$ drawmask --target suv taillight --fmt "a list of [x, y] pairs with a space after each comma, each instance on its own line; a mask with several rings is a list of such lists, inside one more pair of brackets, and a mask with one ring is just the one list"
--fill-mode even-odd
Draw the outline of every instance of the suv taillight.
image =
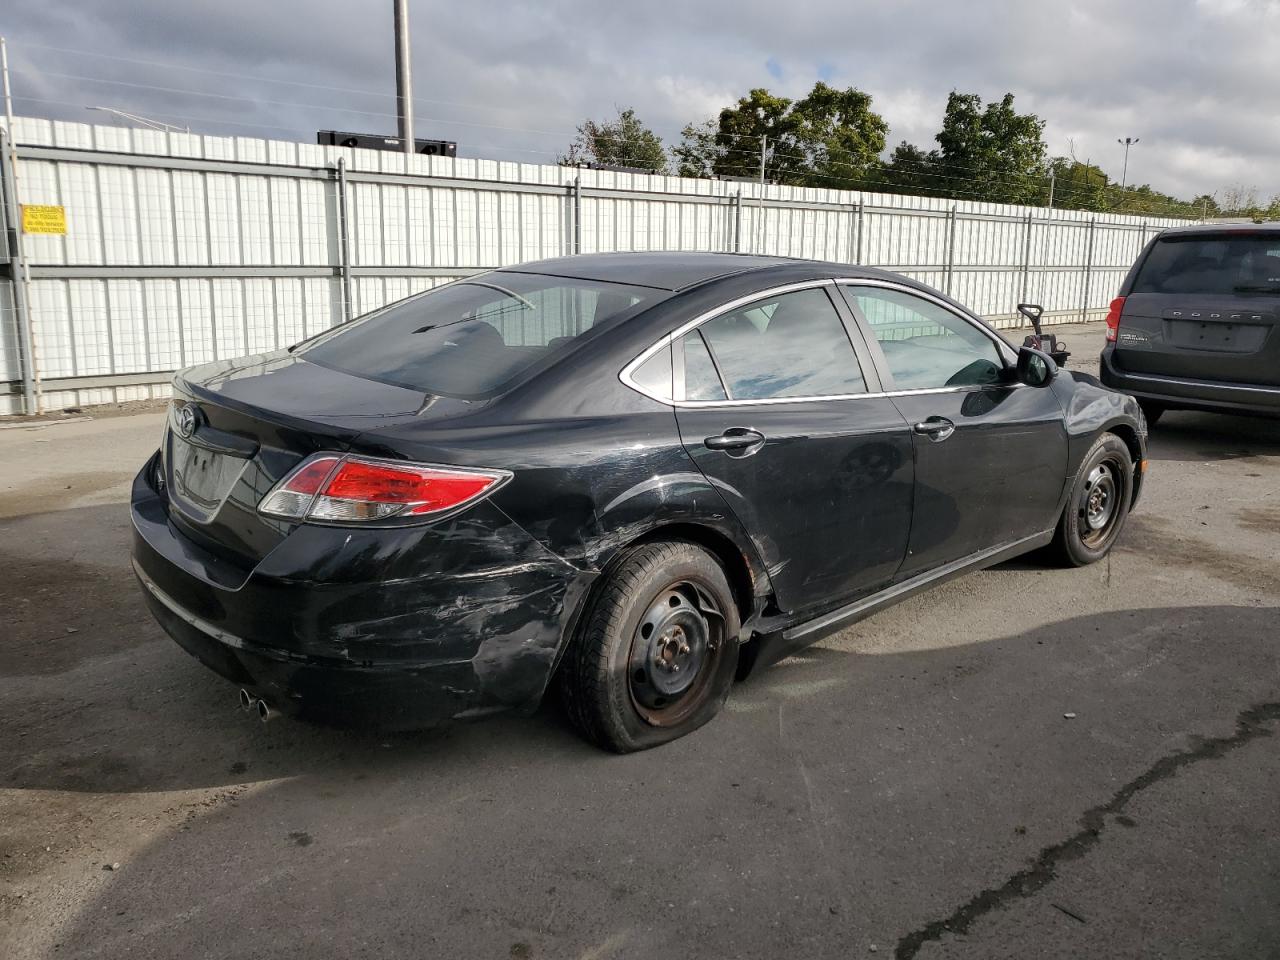
[[1105, 338], [1107, 342], [1116, 342], [1121, 316], [1126, 297], [1120, 296], [1112, 300], [1105, 320], [1106, 324], [1106, 331]]
[[267, 515], [297, 521], [309, 520], [331, 523], [361, 522], [396, 518], [430, 519], [462, 509], [489, 494], [512, 476], [507, 472], [428, 465], [337, 454], [317, 454], [302, 462], [261, 501], [258, 510]]

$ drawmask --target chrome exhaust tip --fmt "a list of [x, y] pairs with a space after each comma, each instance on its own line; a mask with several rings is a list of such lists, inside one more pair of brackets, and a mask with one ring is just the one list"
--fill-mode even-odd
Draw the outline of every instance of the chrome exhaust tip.
[[241, 709], [245, 710], [249, 710], [254, 706], [255, 699], [246, 689], [241, 688], [238, 693], [238, 698]]
[[254, 704], [254, 708], [260, 721], [265, 724], [274, 717], [275, 713], [270, 708], [264, 699], [258, 698]]

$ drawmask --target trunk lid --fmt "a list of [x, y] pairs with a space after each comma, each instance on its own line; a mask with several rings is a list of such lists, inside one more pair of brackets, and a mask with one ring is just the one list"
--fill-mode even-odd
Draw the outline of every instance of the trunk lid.
[[285, 351], [194, 367], [177, 375], [162, 444], [162, 466], [172, 523], [198, 546], [248, 572], [288, 534], [292, 524], [258, 514], [257, 505], [273, 486], [304, 458], [318, 451], [347, 451], [365, 430], [419, 417], [425, 406], [433, 407], [429, 416], [445, 416], [458, 401], [428, 404], [429, 397], [418, 391], [361, 378], [306, 362]]

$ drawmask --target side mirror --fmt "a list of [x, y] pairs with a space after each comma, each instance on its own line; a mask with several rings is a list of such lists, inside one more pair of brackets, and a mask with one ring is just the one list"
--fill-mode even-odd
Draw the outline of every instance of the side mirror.
[[1024, 346], [1019, 349], [1016, 371], [1018, 382], [1031, 387], [1047, 387], [1058, 374], [1058, 366], [1051, 357], [1039, 350], [1029, 346]]

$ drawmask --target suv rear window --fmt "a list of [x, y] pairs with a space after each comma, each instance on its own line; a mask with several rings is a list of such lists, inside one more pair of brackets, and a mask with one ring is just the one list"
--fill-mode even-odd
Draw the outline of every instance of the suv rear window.
[[299, 346], [296, 353], [311, 362], [366, 378], [438, 395], [472, 399], [494, 396], [536, 365], [568, 352], [573, 345], [618, 315], [668, 294], [652, 288], [530, 274], [496, 272], [453, 283], [402, 301], [327, 332]]
[[1133, 285], [1132, 293], [1249, 295], [1280, 293], [1280, 234], [1255, 234], [1211, 234], [1163, 237], [1157, 242], [1142, 265]]

